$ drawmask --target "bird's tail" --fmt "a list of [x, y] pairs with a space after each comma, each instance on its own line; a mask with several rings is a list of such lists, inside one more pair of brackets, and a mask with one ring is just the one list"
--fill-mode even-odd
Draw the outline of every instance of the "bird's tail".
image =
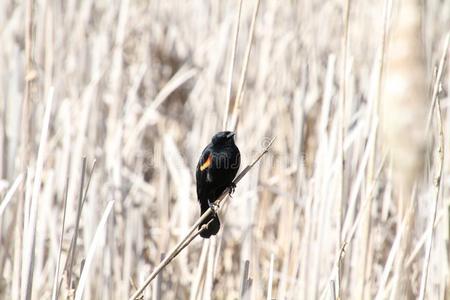
[[[198, 229], [200, 230], [204, 224], [208, 224], [206, 228], [199, 235], [203, 238], [210, 238], [211, 235], [216, 235], [218, 232], [220, 228], [220, 222], [218, 216], [213, 214], [210, 214], [201, 224], [200, 222]], [[201, 215], [208, 210], [208, 206], [201, 205]]]

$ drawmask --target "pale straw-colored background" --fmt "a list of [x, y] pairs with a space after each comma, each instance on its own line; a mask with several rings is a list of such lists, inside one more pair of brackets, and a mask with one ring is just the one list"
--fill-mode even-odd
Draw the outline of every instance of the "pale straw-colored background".
[[[450, 82], [448, 62], [438, 69], [450, 28], [450, 4], [449, 0], [335, 1], [288, 1], [262, 0], [258, 11], [237, 129], [237, 142], [242, 154], [242, 165], [248, 164], [276, 135], [271, 151], [241, 182], [221, 213], [222, 229], [217, 237], [205, 243], [198, 237], [164, 270], [161, 280], [146, 289], [145, 299], [415, 299], [450, 299], [449, 234], [450, 126], [448, 93]], [[199, 215], [195, 189], [195, 167], [200, 153], [213, 134], [223, 128], [239, 1], [47, 0], [0, 0], [0, 299], [126, 299], [140, 286], [160, 260], [187, 231]], [[230, 107], [231, 118], [244, 62], [256, 0], [243, 1]], [[68, 178], [67, 207], [63, 229], [65, 186]], [[79, 200], [88, 186], [87, 196], [80, 210]], [[83, 186], [82, 182], [83, 156], [87, 161]], [[243, 277], [246, 259], [249, 263], [248, 279]], [[441, 143], [444, 155], [444, 162], [437, 152]], [[437, 180], [442, 165], [442, 179]]]

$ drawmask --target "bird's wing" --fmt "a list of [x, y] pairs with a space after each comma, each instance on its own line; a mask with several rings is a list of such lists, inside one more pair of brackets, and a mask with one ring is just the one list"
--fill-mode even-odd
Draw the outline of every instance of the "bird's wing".
[[209, 169], [212, 165], [212, 155], [211, 150], [207, 146], [204, 151], [202, 153], [196, 169], [196, 175], [197, 195], [199, 200], [203, 199], [207, 199], [208, 195], [207, 194], [207, 188], [210, 175], [209, 174]]

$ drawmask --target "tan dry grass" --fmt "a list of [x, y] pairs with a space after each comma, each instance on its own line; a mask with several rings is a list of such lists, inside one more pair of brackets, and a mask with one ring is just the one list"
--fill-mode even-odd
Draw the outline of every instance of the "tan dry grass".
[[[255, 2], [243, 1], [231, 92], [227, 92], [239, 1], [67, 1], [31, 0], [24, 2], [0, 0], [0, 122], [0, 299], [18, 299], [28, 294], [31, 299], [50, 299], [59, 255], [66, 181], [69, 177], [66, 215], [58, 281], [62, 280], [59, 298], [77, 297], [75, 291], [84, 287], [83, 299], [127, 299], [159, 262], [161, 257], [181, 238], [198, 216], [193, 171], [201, 150], [214, 132], [222, 129], [229, 95], [232, 109], [245, 56]], [[436, 199], [432, 193], [438, 164], [435, 154], [439, 129], [434, 112], [427, 135], [423, 184], [414, 195], [418, 208], [413, 210], [414, 228], [406, 228], [398, 206], [396, 174], [390, 157], [383, 154], [378, 141], [378, 104], [383, 55], [384, 3], [380, 1], [349, 1], [347, 55], [343, 55], [345, 7], [342, 1], [267, 1], [260, 4], [242, 98], [237, 141], [246, 163], [260, 151], [272, 136], [278, 136], [271, 153], [245, 177], [222, 213], [223, 227], [217, 239], [204, 243], [198, 238], [163, 271], [159, 286], [146, 289], [145, 298], [160, 294], [162, 299], [234, 299], [242, 296], [263, 300], [269, 293], [276, 299], [328, 299], [334, 294], [346, 299], [359, 299], [405, 297], [398, 283], [407, 280], [411, 295], [418, 296], [425, 265], [428, 269], [425, 299], [446, 299], [450, 297], [448, 255], [448, 199], [449, 147], [445, 147], [441, 193]], [[426, 90], [430, 90], [450, 21], [449, 1], [430, 0], [423, 4], [423, 36]], [[77, 222], [83, 157], [87, 157], [87, 169], [97, 161], [80, 217], [72, 277], [74, 290], [69, 289], [64, 267]], [[449, 65], [444, 65], [440, 93], [444, 145], [448, 144], [450, 128], [448, 113]], [[52, 98], [47, 139], [45, 111]], [[406, 231], [413, 233], [407, 247], [400, 247]], [[435, 226], [432, 226], [434, 200], [438, 199]], [[405, 106], [399, 114], [407, 117], [410, 106]], [[428, 265], [427, 260], [425, 245], [431, 245]], [[249, 261], [248, 273], [244, 275], [245, 261]], [[431, 92], [423, 95], [431, 104]], [[434, 227], [433, 243], [428, 240]], [[406, 267], [396, 264], [401, 259]], [[405, 137], [402, 130], [396, 136]]]

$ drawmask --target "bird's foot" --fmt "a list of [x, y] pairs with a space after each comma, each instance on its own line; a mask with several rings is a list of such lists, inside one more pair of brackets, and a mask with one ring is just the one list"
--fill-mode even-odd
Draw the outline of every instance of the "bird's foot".
[[216, 217], [217, 213], [218, 208], [219, 210], [219, 205], [214, 202], [210, 202], [209, 198], [208, 200], [208, 203], [209, 207], [213, 212]]
[[232, 182], [229, 187], [229, 196], [231, 197], [233, 193], [234, 193], [236, 188], [236, 184], [233, 182]]

